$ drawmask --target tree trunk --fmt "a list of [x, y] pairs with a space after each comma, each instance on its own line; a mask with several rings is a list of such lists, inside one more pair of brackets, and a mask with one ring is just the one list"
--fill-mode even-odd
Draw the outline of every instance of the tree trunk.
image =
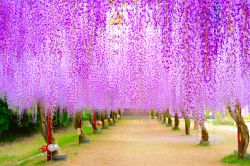
[[168, 121], [167, 126], [172, 126], [173, 125], [172, 122], [171, 116], [169, 112], [170, 111], [167, 111], [167, 115]]
[[94, 110], [93, 116], [90, 115], [89, 119], [93, 129], [95, 132], [97, 130], [96, 121], [96, 113]]
[[[48, 117], [46, 117], [45, 112], [45, 111], [42, 104], [38, 104], [37, 106], [37, 110], [40, 115], [41, 125], [41, 129], [42, 135], [44, 139], [46, 142], [47, 144], [48, 140]], [[52, 138], [52, 142], [55, 142], [55, 140], [53, 136]]]
[[[46, 117], [44, 108], [42, 104], [38, 104], [37, 107], [38, 113], [40, 114], [41, 126], [41, 130], [43, 137], [47, 144], [47, 145], [51, 144], [55, 144], [55, 140], [53, 136], [52, 121], [53, 115], [52, 117], [52, 113], [51, 111], [47, 117]], [[52, 158], [52, 154], [49, 152], [47, 152], [47, 161], [50, 161]]]
[[204, 123], [202, 123], [200, 124], [201, 130], [201, 141], [207, 141], [205, 142], [209, 141], [209, 136], [206, 128]]
[[82, 112], [77, 112], [75, 118], [75, 125], [74, 123], [75, 129], [81, 130], [79, 131], [81, 132], [77, 134], [79, 134], [79, 144], [83, 143], [86, 138], [82, 130]]
[[178, 129], [179, 127], [179, 120], [178, 113], [175, 113], [174, 118], [175, 123], [174, 124], [174, 129]]
[[111, 126], [112, 125], [111, 122], [110, 117], [108, 117], [108, 125]]
[[42, 135], [44, 139], [46, 142], [46, 143], [48, 142], [47, 139], [47, 127], [48, 129], [47, 125], [47, 121], [44, 109], [42, 105], [43, 104], [38, 104], [37, 106], [37, 110], [40, 115], [41, 125], [41, 129]]
[[114, 118], [117, 122], [118, 121], [117, 114], [117, 112], [114, 112]]
[[[114, 112], [110, 111], [110, 119], [113, 119], [113, 113]], [[113, 122], [114, 122], [114, 121], [113, 120]]]
[[121, 120], [121, 110], [119, 108], [118, 113], [120, 117]]
[[[47, 145], [47, 146], [51, 144], [56, 144], [55, 140], [53, 136], [53, 127], [52, 123], [53, 117], [52, 107], [47, 118], [46, 117], [43, 105], [40, 103], [38, 103], [37, 106], [37, 110], [40, 115], [41, 123], [41, 131], [45, 141], [46, 141]], [[64, 153], [62, 153], [62, 151], [60, 147], [57, 147], [59, 148], [55, 151], [51, 153], [50, 151], [47, 151], [47, 161], [50, 161], [52, 159], [62, 160], [67, 158], [66, 154]]]
[[166, 113], [164, 113], [163, 116], [163, 122], [165, 125], [166, 121]]
[[116, 123], [115, 118], [114, 112], [112, 110], [110, 113], [111, 117], [113, 120], [113, 124]]
[[154, 119], [154, 114], [153, 110], [150, 111], [151, 119]]
[[103, 111], [101, 114], [102, 127], [103, 129], [107, 128], [105, 124], [105, 113]]
[[111, 126], [112, 126], [111, 119], [110, 121], [111, 117], [111, 112], [109, 113], [107, 113], [108, 121], [108, 125]]
[[182, 112], [185, 122], [185, 133], [186, 135], [190, 135], [190, 119], [187, 115], [186, 117], [186, 112], [184, 111]]
[[244, 159], [244, 158], [246, 154], [249, 142], [249, 132], [248, 127], [247, 127], [241, 114], [241, 108], [240, 103], [237, 103], [235, 110], [232, 110], [229, 106], [228, 109], [230, 114], [236, 123], [238, 132], [237, 136], [238, 140], [238, 159]]
[[186, 117], [185, 120], [185, 133], [186, 135], [190, 135], [190, 118]]

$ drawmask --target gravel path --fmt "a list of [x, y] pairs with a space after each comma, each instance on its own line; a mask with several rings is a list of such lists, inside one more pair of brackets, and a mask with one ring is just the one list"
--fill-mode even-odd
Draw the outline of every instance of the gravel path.
[[202, 166], [210, 165], [212, 166], [223, 165], [220, 161], [222, 157], [231, 153], [236, 149], [237, 145], [235, 130], [228, 130], [224, 128], [217, 128], [213, 126], [208, 126], [208, 129], [210, 136], [211, 145], [206, 147], [197, 145], [200, 139], [200, 131], [191, 130], [191, 136], [185, 136], [184, 131], [183, 121], [181, 121], [180, 131], [173, 131], [156, 120], [148, 119], [132, 119], [130, 120], [124, 120], [119, 124], [109, 130], [105, 130], [103, 135], [93, 138], [91, 144], [87, 145], [82, 145], [76, 155], [69, 155], [68, 161], [51, 163], [48, 165], [60, 165], [75, 166], [79, 165], [92, 166], [177, 166], [181, 165]]

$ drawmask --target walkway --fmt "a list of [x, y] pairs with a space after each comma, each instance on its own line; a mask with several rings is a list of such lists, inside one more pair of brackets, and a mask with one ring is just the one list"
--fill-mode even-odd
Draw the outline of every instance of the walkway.
[[124, 120], [111, 129], [109, 130], [105, 130], [103, 135], [93, 138], [92, 143], [88, 145], [82, 145], [79, 149], [79, 151], [76, 156], [69, 156], [69, 160], [62, 162], [54, 162], [48, 165], [63, 165], [68, 166], [70, 165], [75, 166], [79, 165], [86, 166], [180, 166], [178, 165], [204, 166], [208, 165], [212, 166], [223, 165], [220, 161], [222, 157], [231, 153], [236, 149], [237, 145], [235, 132], [231, 130], [219, 129], [212, 126], [209, 126], [210, 139], [213, 145], [207, 147], [199, 146], [198, 144], [200, 137], [200, 132], [198, 131], [191, 130], [192, 136], [185, 136], [184, 131], [183, 122], [181, 122], [181, 131], [173, 131], [156, 120], [148, 119], [132, 119], [130, 120]]

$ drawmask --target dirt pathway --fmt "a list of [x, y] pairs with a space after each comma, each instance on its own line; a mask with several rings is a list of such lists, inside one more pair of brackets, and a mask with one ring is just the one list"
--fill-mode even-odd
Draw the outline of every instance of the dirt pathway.
[[208, 130], [210, 134], [211, 146], [205, 147], [197, 145], [201, 136], [199, 131], [190, 130], [192, 135], [186, 137], [184, 134], [183, 122], [181, 122], [181, 131], [173, 131], [156, 120], [147, 119], [133, 120], [125, 120], [110, 130], [105, 130], [103, 135], [99, 137], [95, 137], [91, 144], [87, 145], [82, 145], [76, 156], [69, 156], [69, 160], [62, 162], [53, 162], [52, 165], [60, 165], [75, 166], [79, 165], [92, 166], [167, 166], [183, 165], [202, 166], [210, 165], [212, 166], [223, 165], [220, 161], [222, 157], [233, 152], [237, 145], [235, 137], [235, 133], [232, 129], [227, 131], [210, 126]]

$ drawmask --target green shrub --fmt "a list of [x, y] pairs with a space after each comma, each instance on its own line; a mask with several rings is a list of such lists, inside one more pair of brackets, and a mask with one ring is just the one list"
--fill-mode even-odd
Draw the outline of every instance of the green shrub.
[[65, 110], [61, 111], [58, 109], [54, 115], [53, 122], [54, 129], [55, 128], [61, 128], [70, 126], [72, 123], [72, 116], [71, 118]]
[[[36, 132], [40, 131], [41, 122], [40, 121], [40, 115], [32, 110], [24, 110], [22, 114], [19, 114], [18, 111], [14, 111], [9, 109], [6, 101], [0, 100], [0, 141], [12, 141], [21, 136], [27, 136], [27, 134], [32, 134]], [[60, 113], [59, 108], [54, 115], [53, 120], [53, 126], [55, 129], [70, 126], [72, 123], [72, 119], [65, 110], [61, 112]]]
[[6, 102], [2, 100], [0, 100], [0, 137], [3, 133], [3, 132], [7, 131], [9, 129], [10, 125], [11, 111], [9, 110]]
[[40, 120], [39, 115], [31, 113], [33, 112], [25, 109], [22, 114], [18, 114], [18, 113], [12, 110], [8, 109], [8, 106], [6, 101], [0, 100], [0, 141], [12, 141], [19, 137], [24, 135], [31, 134], [40, 130]]
[[[12, 130], [18, 129], [18, 130], [23, 132], [24, 133], [30, 134], [36, 132], [40, 131], [40, 115], [36, 114], [35, 116], [37, 116], [35, 119], [34, 114], [32, 111], [25, 110], [22, 115], [20, 115], [17, 113], [12, 112], [12, 119], [13, 123]], [[17, 126], [15, 125], [16, 121], [18, 125]]]

